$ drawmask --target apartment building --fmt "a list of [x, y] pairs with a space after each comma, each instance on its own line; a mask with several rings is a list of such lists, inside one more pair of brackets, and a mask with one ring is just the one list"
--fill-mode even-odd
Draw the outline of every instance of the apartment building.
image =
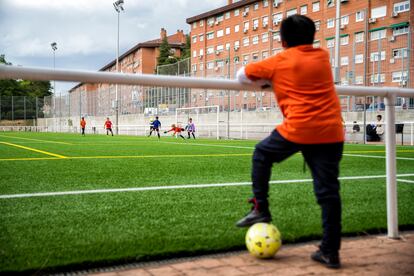
[[[300, 14], [305, 15], [314, 20], [317, 29], [313, 47], [322, 47], [330, 53], [332, 64], [334, 65], [335, 25], [340, 23], [340, 84], [351, 85], [413, 87], [414, 82], [413, 33], [412, 29], [413, 15], [410, 0], [372, 0], [340, 0], [341, 8], [341, 19], [335, 20], [337, 0], [246, 0], [236, 1], [228, 0], [228, 5], [188, 18], [187, 23], [191, 25], [191, 59], [193, 75], [207, 77], [234, 78], [238, 68], [250, 62], [262, 60], [283, 50], [280, 37], [280, 22], [289, 15]], [[257, 94], [254, 99], [248, 99], [246, 92], [233, 102], [234, 109], [248, 108], [257, 104]], [[193, 105], [219, 104], [209, 101], [207, 92], [196, 91], [197, 95], [193, 95]], [[271, 100], [261, 94], [259, 99], [272, 105]], [[413, 99], [406, 99], [408, 104], [414, 105]], [[362, 100], [354, 99], [354, 104]], [[381, 98], [374, 101], [382, 102]]]
[[[176, 34], [168, 35], [166, 29], [162, 28], [160, 32], [159, 38], [137, 44], [119, 57], [119, 71], [124, 73], [143, 74], [155, 74], [157, 65], [157, 59], [159, 55], [159, 48], [164, 38], [168, 38], [167, 39], [171, 48], [171, 54], [180, 58], [186, 43], [186, 36], [182, 30], [177, 30]], [[114, 113], [116, 87], [112, 84], [96, 84], [80, 83], [74, 87], [69, 91], [71, 98], [73, 108], [77, 108], [82, 109], [79, 114], [90, 115], [108, 115]], [[145, 88], [138, 86], [119, 86], [120, 114], [136, 113], [132, 110], [142, 108], [143, 104], [149, 96]], [[116, 72], [116, 58], [98, 70], [108, 72]], [[86, 106], [79, 106], [79, 102], [86, 103]], [[122, 103], [133, 103], [126, 105], [122, 105]]]

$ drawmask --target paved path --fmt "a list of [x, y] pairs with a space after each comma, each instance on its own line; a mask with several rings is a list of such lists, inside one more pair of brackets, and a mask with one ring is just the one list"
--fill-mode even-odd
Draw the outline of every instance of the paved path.
[[274, 258], [270, 260], [258, 260], [246, 253], [238, 253], [201, 257], [190, 260], [177, 260], [161, 264], [152, 263], [139, 268], [92, 274], [96, 276], [126, 276], [135, 275], [139, 276], [162, 275], [173, 276], [190, 275], [198, 276], [205, 275], [221, 275], [225, 276], [242, 275], [351, 275], [389, 275], [393, 276], [406, 275], [414, 275], [414, 232], [402, 232], [401, 240], [392, 240], [383, 235], [348, 238], [343, 239], [341, 254], [342, 268], [338, 270], [327, 269], [310, 260], [309, 256], [316, 248], [317, 242], [283, 246]]

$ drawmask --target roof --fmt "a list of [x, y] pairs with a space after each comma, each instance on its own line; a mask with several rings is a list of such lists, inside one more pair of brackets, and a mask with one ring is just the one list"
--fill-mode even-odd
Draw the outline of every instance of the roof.
[[258, 0], [242, 0], [216, 9], [197, 15], [186, 19], [186, 22], [189, 24], [200, 20], [206, 18], [235, 9], [252, 3], [259, 2]]

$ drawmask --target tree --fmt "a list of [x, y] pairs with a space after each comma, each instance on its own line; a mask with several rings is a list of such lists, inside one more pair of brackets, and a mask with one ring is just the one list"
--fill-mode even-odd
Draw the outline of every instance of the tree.
[[182, 51], [181, 59], [183, 59], [190, 58], [191, 54], [191, 39], [189, 35], [186, 35], [186, 43]]

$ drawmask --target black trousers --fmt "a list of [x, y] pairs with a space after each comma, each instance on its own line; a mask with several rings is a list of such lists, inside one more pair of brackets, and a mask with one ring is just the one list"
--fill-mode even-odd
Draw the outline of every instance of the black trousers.
[[322, 218], [323, 236], [320, 248], [324, 254], [335, 254], [340, 250], [341, 230], [341, 201], [339, 192], [340, 186], [338, 179], [339, 173], [339, 163], [342, 157], [343, 147], [343, 143], [319, 144], [297, 144], [284, 139], [275, 129], [269, 137], [257, 144], [253, 156], [252, 176], [253, 184], [253, 191], [259, 207], [264, 212], [268, 212], [268, 200], [269, 182], [273, 163], [278, 163], [298, 152], [302, 152], [303, 156], [311, 171], [313, 178], [314, 191], [318, 203], [321, 207], [322, 211]]

